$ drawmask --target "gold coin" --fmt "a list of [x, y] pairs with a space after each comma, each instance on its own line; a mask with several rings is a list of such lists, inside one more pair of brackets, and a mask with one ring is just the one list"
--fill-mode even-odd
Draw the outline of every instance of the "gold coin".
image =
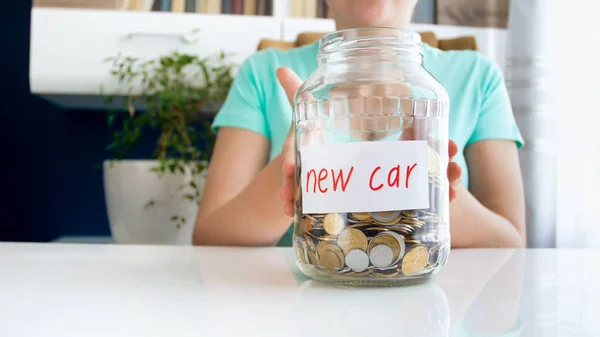
[[420, 221], [415, 219], [407, 218], [402, 218], [400, 221], [401, 223], [411, 225], [419, 225], [420, 223]]
[[327, 242], [331, 242], [335, 243], [337, 241], [337, 237], [331, 236], [318, 236], [311, 233], [309, 233], [309, 235], [317, 240]]
[[408, 238], [410, 239], [405, 240], [406, 243], [419, 244], [421, 243], [421, 241], [413, 238]]
[[404, 236], [406, 237], [410, 235], [413, 232], [403, 229], [399, 229], [398, 232]]
[[389, 231], [387, 232], [381, 233], [376, 236], [370, 240], [368, 247], [368, 252], [372, 251], [372, 248], [378, 245], [385, 245], [391, 248], [393, 253], [393, 260], [391, 264], [395, 263], [404, 256], [406, 247], [405, 246], [404, 238], [400, 235], [394, 232]]
[[401, 271], [400, 269], [395, 269], [390, 272], [392, 273], [384, 273], [380, 271], [374, 273], [374, 276], [378, 277], [389, 278], [395, 277], [399, 275]]
[[413, 218], [418, 216], [419, 212], [416, 210], [405, 210], [401, 212], [403, 213], [402, 214], [407, 217]]
[[436, 176], [440, 174], [440, 158], [437, 152], [430, 146], [428, 146], [428, 171], [429, 175], [434, 176]]
[[342, 250], [344, 254], [347, 254], [350, 250], [355, 249], [360, 249], [366, 251], [368, 247], [368, 242], [367, 238], [363, 232], [355, 228], [347, 228], [339, 234], [338, 239], [338, 245]]
[[309, 227], [307, 219], [303, 218], [302, 218], [298, 220], [298, 228], [300, 232], [305, 233], [309, 231], [310, 227]]
[[352, 216], [357, 219], [361, 221], [371, 221], [372, 219], [369, 213], [351, 213]]
[[389, 231], [389, 228], [381, 227], [370, 227], [365, 229], [367, 231], [381, 231], [385, 232]]
[[331, 213], [326, 215], [323, 221], [323, 225], [326, 232], [331, 235], [337, 235], [341, 233], [344, 228], [345, 223], [343, 218], [340, 214], [336, 213]]
[[318, 263], [318, 259], [316, 255], [315, 251], [311, 250], [307, 250], [306, 253], [309, 265], [310, 264], [316, 266]]
[[408, 276], [416, 274], [423, 270], [423, 269], [427, 264], [429, 260], [429, 252], [426, 246], [421, 244], [416, 244], [406, 253], [402, 261], [402, 272]]
[[334, 272], [342, 268], [345, 263], [344, 259], [344, 255], [342, 251], [339, 247], [332, 243], [326, 242], [320, 242], [317, 246], [317, 254], [319, 266], [325, 270], [329, 272]]
[[307, 260], [306, 248], [305, 247], [302, 243], [298, 245], [297, 250], [298, 257], [302, 264], [307, 264], [308, 261]]
[[370, 226], [373, 224], [367, 223], [354, 223], [356, 224], [352, 224], [347, 227], [351, 228], [362, 227], [368, 226]]

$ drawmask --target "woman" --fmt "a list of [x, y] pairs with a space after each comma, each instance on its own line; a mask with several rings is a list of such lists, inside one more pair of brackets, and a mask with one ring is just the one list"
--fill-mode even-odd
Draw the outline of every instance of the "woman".
[[[290, 132], [291, 118], [290, 100], [301, 84], [317, 67], [317, 43], [285, 51], [270, 49], [257, 53], [244, 62], [226, 101], [214, 122], [217, 139], [196, 221], [193, 242], [199, 245], [241, 245], [248, 246], [291, 245], [293, 206], [293, 136]], [[448, 167], [448, 178], [452, 186], [450, 193], [450, 229], [453, 247], [521, 247], [525, 245], [524, 197], [517, 150], [524, 144], [515, 122], [501, 72], [488, 59], [473, 51], [447, 52], [424, 46], [424, 66], [448, 91], [451, 103], [449, 156], [454, 159]], [[402, 28], [409, 24], [417, 0], [329, 0], [327, 3], [338, 30], [366, 26], [379, 26]]]

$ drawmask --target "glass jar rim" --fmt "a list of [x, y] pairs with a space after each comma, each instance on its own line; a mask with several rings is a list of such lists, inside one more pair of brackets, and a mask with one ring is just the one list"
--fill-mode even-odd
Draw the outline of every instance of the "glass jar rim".
[[416, 31], [403, 28], [370, 26], [368, 27], [363, 27], [344, 29], [331, 32], [326, 34], [319, 39], [319, 50], [325, 54], [335, 48], [350, 48], [355, 47], [381, 45], [381, 46], [398, 47], [416, 49], [420, 52], [422, 42], [420, 34]]

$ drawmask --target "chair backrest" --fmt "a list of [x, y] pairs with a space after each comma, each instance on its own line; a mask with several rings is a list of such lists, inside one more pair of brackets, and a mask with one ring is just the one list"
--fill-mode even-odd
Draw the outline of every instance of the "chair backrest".
[[[442, 50], [479, 50], [475, 36], [462, 36], [454, 38], [438, 39], [434, 32], [420, 32], [422, 41], [435, 48], [438, 48]], [[315, 32], [306, 32], [298, 35], [296, 41], [291, 42], [271, 39], [262, 39], [259, 44], [257, 49], [260, 50], [271, 48], [288, 49], [315, 42], [327, 33]]]

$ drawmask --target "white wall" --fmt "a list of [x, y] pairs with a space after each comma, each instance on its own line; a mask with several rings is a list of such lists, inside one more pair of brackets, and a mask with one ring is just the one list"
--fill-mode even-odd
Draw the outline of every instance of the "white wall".
[[554, 0], [552, 14], [552, 67], [554, 82], [555, 97], [554, 106], [557, 118], [557, 146], [558, 152], [557, 171], [557, 216], [558, 220], [557, 237], [557, 246], [576, 247], [592, 246], [600, 248], [600, 198], [598, 194], [600, 190], [600, 30], [600, 20], [597, 14], [600, 10], [600, 2], [588, 0], [574, 0], [570, 1]]

